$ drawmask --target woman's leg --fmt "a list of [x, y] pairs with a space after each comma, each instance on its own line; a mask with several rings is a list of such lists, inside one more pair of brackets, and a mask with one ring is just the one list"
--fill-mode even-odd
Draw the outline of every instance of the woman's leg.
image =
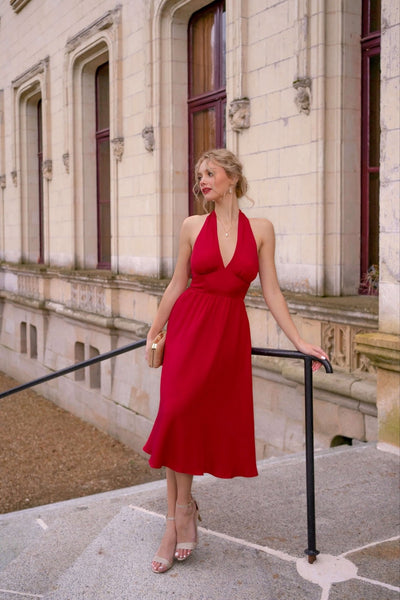
[[[177, 487], [177, 495], [175, 516], [175, 520], [177, 535], [177, 543], [189, 543], [189, 547], [193, 543], [197, 543], [197, 534], [196, 523], [197, 509], [192, 497], [191, 489], [192, 487], [193, 476], [189, 474], [177, 473], [176, 471], [175, 475]], [[179, 560], [184, 560], [192, 553], [192, 549], [188, 548], [178, 548], [175, 553], [175, 557]]]
[[177, 484], [175, 475], [175, 472], [168, 468], [166, 468], [167, 490], [167, 512], [166, 529], [158, 549], [152, 563], [152, 570], [159, 572], [163, 572], [169, 569], [169, 566], [156, 560], [157, 557], [162, 557], [172, 564], [177, 540], [175, 521], [175, 509], [177, 501]]

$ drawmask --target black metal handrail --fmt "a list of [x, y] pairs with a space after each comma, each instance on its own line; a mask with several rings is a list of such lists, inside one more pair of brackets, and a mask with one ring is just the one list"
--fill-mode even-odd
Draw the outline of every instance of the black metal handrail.
[[56, 378], [86, 367], [90, 366], [94, 364], [114, 357], [127, 352], [141, 347], [146, 344], [146, 340], [144, 339], [138, 341], [122, 347], [96, 356], [68, 367], [59, 370], [6, 391], [0, 394], [0, 399], [29, 388], [46, 382]]
[[333, 372], [332, 366], [328, 360], [317, 358], [297, 351], [273, 349], [256, 348], [252, 348], [252, 354], [282, 358], [300, 359], [304, 361], [305, 410], [306, 463], [307, 514], [308, 547], [305, 550], [309, 563], [313, 563], [319, 553], [316, 546], [315, 505], [315, 488], [314, 465], [314, 444], [313, 421], [313, 376], [312, 365], [313, 361], [321, 362], [328, 374]]
[[[321, 359], [296, 351], [253, 347], [252, 355], [268, 356], [282, 358], [300, 359], [304, 361], [305, 409], [306, 449], [306, 471], [308, 547], [305, 552], [308, 556], [308, 561], [313, 564], [319, 552], [316, 548], [315, 507], [314, 451], [313, 432], [313, 402], [312, 379], [312, 361], [318, 361], [323, 365], [327, 373], [333, 373], [331, 363], [327, 360]], [[0, 393], [0, 399], [59, 377], [138, 348], [146, 346], [146, 338], [116, 349], [99, 355], [65, 368], [56, 371], [31, 381]]]

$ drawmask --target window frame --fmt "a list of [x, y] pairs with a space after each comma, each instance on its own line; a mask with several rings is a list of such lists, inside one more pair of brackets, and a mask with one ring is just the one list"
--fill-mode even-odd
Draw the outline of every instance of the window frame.
[[[360, 251], [360, 294], [371, 293], [377, 293], [377, 288], [373, 289], [369, 285], [365, 286], [364, 281], [371, 266], [370, 245], [370, 176], [374, 174], [378, 175], [378, 188], [380, 168], [378, 158], [377, 165], [370, 164], [370, 156], [371, 108], [370, 104], [371, 82], [370, 61], [372, 57], [380, 56], [381, 46], [381, 33], [380, 29], [371, 30], [373, 22], [376, 21], [376, 14], [374, 20], [371, 8], [371, 0], [363, 0], [362, 13], [361, 58], [361, 196]], [[379, 139], [376, 145], [379, 157]], [[378, 211], [379, 209], [379, 194], [378, 196]], [[379, 114], [375, 117], [379, 120]]]
[[[189, 150], [188, 175], [189, 197], [189, 214], [196, 214], [195, 199], [192, 192], [194, 184], [194, 166], [197, 159], [194, 153], [194, 115], [208, 109], [215, 109], [216, 134], [215, 147], [225, 147], [226, 143], [226, 70], [222, 62], [226, 60], [224, 28], [225, 0], [218, 0], [209, 4], [192, 14], [188, 24], [188, 97], [187, 101], [188, 111], [188, 142]], [[216, 42], [213, 51], [214, 75], [214, 88], [206, 93], [192, 95], [192, 82], [195, 76], [192, 68], [193, 52], [193, 25], [210, 12], [215, 12], [215, 26], [217, 33], [215, 38]]]

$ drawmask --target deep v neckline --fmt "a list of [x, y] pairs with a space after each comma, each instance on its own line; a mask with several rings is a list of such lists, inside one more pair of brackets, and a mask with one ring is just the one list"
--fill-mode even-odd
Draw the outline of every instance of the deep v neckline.
[[215, 233], [217, 246], [221, 263], [224, 270], [226, 270], [231, 264], [235, 257], [238, 248], [240, 228], [241, 216], [241, 212], [239, 209], [238, 218], [237, 231], [237, 235], [236, 244], [232, 255], [228, 262], [225, 265], [223, 258], [220, 244], [218, 236], [218, 231], [217, 216], [214, 209], [214, 217]]

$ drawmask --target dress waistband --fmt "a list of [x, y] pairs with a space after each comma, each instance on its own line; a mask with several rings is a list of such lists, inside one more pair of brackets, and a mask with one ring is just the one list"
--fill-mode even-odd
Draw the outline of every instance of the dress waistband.
[[245, 296], [242, 292], [234, 293], [225, 293], [220, 291], [207, 289], [207, 290], [202, 289], [202, 288], [190, 285], [187, 289], [187, 291], [191, 291], [196, 293], [200, 293], [205, 295], [222, 297], [229, 298], [233, 300], [239, 300], [243, 301]]

